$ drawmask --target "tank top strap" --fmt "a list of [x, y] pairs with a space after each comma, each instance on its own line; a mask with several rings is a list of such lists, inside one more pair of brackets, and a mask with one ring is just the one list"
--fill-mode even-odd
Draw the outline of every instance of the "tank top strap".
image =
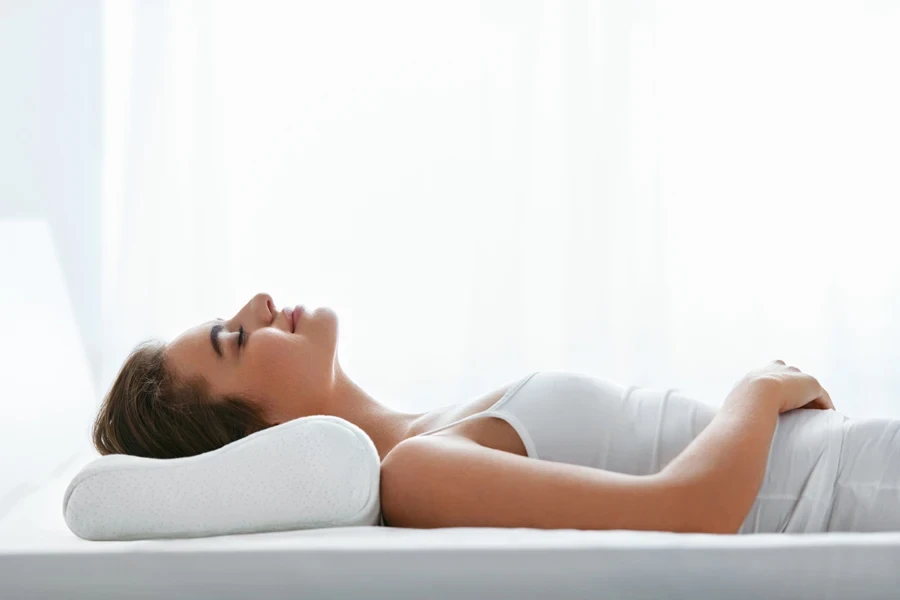
[[517, 432], [522, 438], [529, 456], [535, 456], [534, 446], [527, 432], [519, 421], [513, 415], [503, 412], [501, 409], [519, 390], [523, 386], [533, 377], [539, 373], [539, 371], [535, 371], [522, 378], [506, 391], [503, 396], [487, 409], [459, 419], [440, 427], [432, 429], [418, 435], [423, 436], [441, 431], [458, 424], [485, 417], [495, 417], [500, 418], [508, 422]]

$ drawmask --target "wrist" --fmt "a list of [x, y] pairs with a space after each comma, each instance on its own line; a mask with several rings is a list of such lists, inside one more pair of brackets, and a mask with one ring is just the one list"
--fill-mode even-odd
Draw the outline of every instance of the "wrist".
[[779, 382], [768, 378], [749, 375], [739, 382], [726, 399], [726, 403], [746, 404], [755, 410], [773, 411], [776, 415], [780, 413], [782, 408], [782, 387]]

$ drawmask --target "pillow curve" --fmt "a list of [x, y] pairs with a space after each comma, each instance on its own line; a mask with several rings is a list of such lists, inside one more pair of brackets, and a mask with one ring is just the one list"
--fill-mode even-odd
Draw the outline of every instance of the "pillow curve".
[[77, 537], [97, 541], [181, 538], [362, 525], [380, 524], [380, 459], [372, 440], [361, 428], [343, 419], [328, 415], [315, 415], [296, 419], [254, 433], [215, 450], [190, 457], [161, 459], [123, 455], [100, 456], [83, 467], [69, 483], [62, 502], [66, 525]]

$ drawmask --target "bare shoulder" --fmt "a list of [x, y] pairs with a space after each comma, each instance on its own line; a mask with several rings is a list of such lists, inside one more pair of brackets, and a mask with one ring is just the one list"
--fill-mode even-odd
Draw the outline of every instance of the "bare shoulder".
[[515, 380], [482, 394], [472, 399], [433, 412], [417, 433], [420, 433], [443, 426], [476, 413], [486, 410], [502, 398], [505, 393], [515, 385]]
[[[520, 438], [513, 428], [503, 420], [495, 418], [481, 418], [453, 425], [439, 432], [425, 436], [421, 439], [437, 437], [461, 438], [489, 448], [526, 456], [527, 452]], [[503, 397], [515, 384], [516, 384], [516, 380], [506, 383], [467, 402], [451, 406], [431, 415], [409, 439], [416, 439], [421, 433], [442, 427], [464, 418], [487, 410]]]
[[384, 459], [381, 466], [380, 489], [382, 515], [386, 526], [424, 528], [450, 526], [444, 519], [448, 514], [448, 504], [458, 504], [458, 499], [453, 498], [453, 494], [466, 494], [475, 488], [468, 482], [454, 480], [454, 473], [461, 474], [461, 468], [482, 450], [500, 455], [504, 453], [484, 447], [460, 433], [452, 433], [447, 435], [419, 436], [408, 438], [393, 448]]

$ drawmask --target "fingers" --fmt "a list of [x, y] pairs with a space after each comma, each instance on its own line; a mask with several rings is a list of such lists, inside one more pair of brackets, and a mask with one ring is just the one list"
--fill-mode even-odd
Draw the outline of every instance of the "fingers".
[[835, 410], [834, 405], [829, 393], [815, 380], [815, 378], [810, 377], [810, 384], [814, 387], [810, 395], [815, 398], [801, 407], [802, 408], [816, 409], [823, 410]]
[[786, 363], [782, 360], [778, 359], [772, 361], [773, 364], [777, 364], [786, 367], [786, 370], [794, 372], [801, 372], [800, 369], [794, 366], [786, 366]]
[[830, 397], [828, 393], [816, 378], [808, 374], [804, 374], [800, 376], [804, 377], [807, 381], [810, 391], [808, 397], [815, 399], [811, 402], [815, 403], [815, 407], [825, 410], [833, 410], [833, 405]]
[[818, 398], [800, 407], [800, 409], [830, 410], [835, 410], [829, 398], [827, 401], [825, 398]]
[[834, 406], [833, 402], [828, 392], [823, 389], [823, 402], [825, 403], [826, 409], [836, 410]]
[[833, 402], [829, 394], [815, 377], [804, 373], [798, 368], [792, 365], [788, 366], [782, 359], [775, 359], [770, 364], [778, 365], [785, 368], [783, 370], [800, 374], [800, 379], [804, 380], [808, 390], [807, 398], [814, 398], [802, 406], [802, 408], [807, 408], [825, 410], [835, 410]]

